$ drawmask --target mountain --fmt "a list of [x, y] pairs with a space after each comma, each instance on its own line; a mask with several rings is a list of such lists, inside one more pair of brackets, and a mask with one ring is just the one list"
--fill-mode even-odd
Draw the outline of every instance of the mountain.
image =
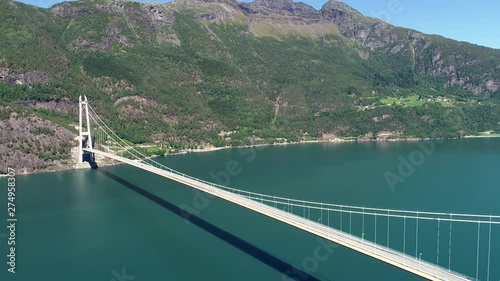
[[8, 0], [0, 2], [0, 93], [0, 152], [3, 159], [0, 170], [6, 171], [6, 162], [29, 172], [58, 169], [72, 164], [71, 150], [75, 145], [78, 95], [87, 95], [95, 108], [121, 136], [135, 143], [154, 144], [174, 150], [207, 146], [220, 146], [318, 139], [352, 138], [365, 140], [378, 139], [457, 137], [488, 131], [500, 131], [500, 51], [391, 25], [380, 20], [367, 17], [344, 3], [330, 0], [319, 11], [304, 3], [287, 0], [258, 0], [248, 3], [231, 0], [178, 0], [167, 4], [147, 3], [119, 0], [84, 0], [57, 4], [48, 10]]

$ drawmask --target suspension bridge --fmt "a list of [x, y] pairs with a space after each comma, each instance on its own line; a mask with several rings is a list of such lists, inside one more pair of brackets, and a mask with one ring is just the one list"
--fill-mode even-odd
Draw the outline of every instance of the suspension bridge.
[[[269, 195], [231, 188], [202, 180], [172, 169], [148, 157], [133, 147], [131, 143], [120, 138], [104, 121], [89, 104], [86, 97], [80, 97], [79, 108], [80, 162], [88, 162], [95, 167], [96, 157], [108, 158], [152, 173], [183, 184], [305, 231], [429, 280], [499, 280], [500, 272], [493, 272], [495, 261], [500, 262], [500, 257], [494, 256], [498, 251], [500, 241], [498, 234], [494, 237], [495, 231], [500, 230], [500, 216], [489, 215], [430, 212], [361, 207], [308, 201]], [[467, 257], [474, 255], [475, 264], [469, 266], [475, 268], [473, 274], [470, 269], [466, 272], [460, 268], [451, 268], [455, 261], [464, 260], [464, 251], [454, 250], [458, 247], [465, 247], [464, 243], [453, 243], [453, 232], [460, 232], [467, 228], [471, 235], [467, 240], [467, 249], [474, 249], [468, 252]], [[423, 259], [420, 244], [434, 243], [436, 251], [431, 254], [426, 253]], [[393, 242], [395, 238], [390, 236], [397, 236], [398, 243]]]

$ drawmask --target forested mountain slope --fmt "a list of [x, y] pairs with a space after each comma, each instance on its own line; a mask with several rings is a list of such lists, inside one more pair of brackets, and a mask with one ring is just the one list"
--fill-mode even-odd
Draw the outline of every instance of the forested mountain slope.
[[305, 4], [282, 0], [256, 0], [249, 4], [232, 0], [178, 1], [166, 4], [103, 0], [89, 0], [57, 4], [49, 9], [42, 9], [8, 0], [0, 2], [0, 115], [0, 151], [3, 159], [0, 170], [5, 170], [4, 162], [32, 171], [48, 170], [71, 164], [70, 149], [75, 145], [78, 95], [87, 95], [96, 109], [121, 136], [135, 143], [155, 143], [165, 148], [178, 149], [189, 147], [239, 145], [259, 142], [295, 141], [313, 138], [325, 139], [350, 137], [361, 139], [456, 137], [487, 131], [500, 131], [500, 51], [394, 26], [365, 16], [343, 3], [331, 0], [319, 11]]

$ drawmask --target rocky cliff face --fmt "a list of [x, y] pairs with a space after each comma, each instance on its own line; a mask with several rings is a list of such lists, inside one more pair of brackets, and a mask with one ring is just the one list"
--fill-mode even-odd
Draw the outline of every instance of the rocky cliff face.
[[336, 24], [339, 28], [342, 35], [348, 38], [357, 40], [360, 45], [372, 48], [387, 48], [392, 46], [401, 40], [394, 32], [394, 27], [382, 21], [365, 17], [360, 13], [344, 3], [333, 0], [328, 2], [322, 7], [321, 12], [323, 18]]
[[46, 83], [50, 80], [50, 76], [46, 73], [41, 71], [32, 71], [25, 73], [17, 73], [13, 70], [8, 68], [0, 68], [0, 82], [4, 82], [10, 84], [27, 85], [31, 85], [34, 83]]
[[474, 49], [481, 49], [486, 52], [487, 60], [500, 56], [498, 51], [477, 46], [467, 43], [454, 41], [436, 36], [429, 36], [414, 30], [395, 27], [377, 19], [369, 18], [364, 16], [344, 3], [334, 0], [330, 0], [321, 9], [322, 16], [326, 19], [335, 23], [339, 28], [340, 33], [347, 38], [354, 40], [363, 47], [382, 50], [396, 56], [400, 55], [402, 59], [407, 61], [417, 74], [439, 78], [444, 78], [444, 87], [461, 87], [476, 94], [485, 94], [490, 95], [498, 91], [500, 79], [498, 78], [500, 65], [491, 65], [481, 73], [471, 73], [470, 70], [476, 66], [488, 64], [479, 54], [470, 51]]
[[302, 2], [294, 2], [291, 0], [257, 0], [249, 4], [256, 12], [272, 14], [292, 15], [306, 18], [317, 19], [320, 17], [320, 13], [312, 7]]
[[[86, 50], [107, 52], [116, 44], [128, 47], [133, 47], [139, 44], [160, 44], [166, 42], [177, 44], [179, 40], [171, 30], [171, 26], [175, 21], [175, 16], [173, 12], [164, 5], [156, 3], [136, 3], [128, 1], [96, 1], [95, 5], [80, 5], [69, 2], [56, 5], [50, 10], [55, 16], [71, 20], [71, 25], [68, 26], [69, 30], [67, 31], [70, 48], [76, 51]], [[81, 36], [71, 36], [72, 31], [80, 35], [82, 30], [86, 32]], [[94, 19], [91, 26], [87, 26], [89, 17]]]
[[42, 119], [36, 115], [18, 114], [14, 108], [0, 106], [0, 142], [0, 151], [3, 160], [0, 164], [0, 170], [2, 173], [9, 168], [13, 168], [19, 171], [19, 173], [27, 173], [47, 171], [53, 171], [70, 168], [74, 163], [70, 156], [71, 148], [75, 143], [74, 139], [77, 134], [50, 121]]

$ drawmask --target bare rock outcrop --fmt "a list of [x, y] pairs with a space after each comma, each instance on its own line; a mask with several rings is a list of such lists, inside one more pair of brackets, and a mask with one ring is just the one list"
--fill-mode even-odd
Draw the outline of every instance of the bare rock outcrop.
[[28, 85], [32, 85], [34, 83], [45, 83], [49, 82], [50, 78], [49, 74], [42, 71], [36, 70], [24, 73], [18, 73], [12, 69], [6, 68], [0, 68], [0, 81], [5, 82], [9, 84]]

